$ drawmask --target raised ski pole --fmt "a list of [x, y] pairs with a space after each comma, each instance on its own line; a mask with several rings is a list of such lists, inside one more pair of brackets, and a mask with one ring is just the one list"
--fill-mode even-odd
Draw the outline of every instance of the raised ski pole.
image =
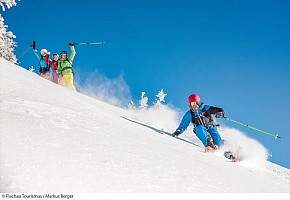
[[35, 46], [35, 41], [33, 41], [33, 44], [32, 44], [19, 56], [18, 60], [22, 57], [27, 53], [29, 49], [33, 47], [34, 44]]
[[105, 44], [105, 42], [79, 42], [77, 43], [73, 43], [73, 45], [98, 45]]
[[244, 124], [235, 120], [225, 117], [223, 117], [229, 121], [236, 123], [249, 128], [255, 130], [259, 132], [261, 132], [270, 136], [273, 136], [275, 139], [280, 138], [281, 138], [278, 134], [274, 135], [276, 134], [272, 134], [270, 133], [259, 129], [246, 124]]

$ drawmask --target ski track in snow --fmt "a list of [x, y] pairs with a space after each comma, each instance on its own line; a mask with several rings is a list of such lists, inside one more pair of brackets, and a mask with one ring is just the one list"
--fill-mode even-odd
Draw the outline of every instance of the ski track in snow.
[[245, 159], [238, 163], [232, 163], [222, 156], [222, 149], [212, 153], [204, 153], [201, 142], [194, 136], [189, 128], [181, 137], [190, 140], [192, 144], [179, 140], [162, 133], [160, 130], [169, 131], [174, 131], [179, 122], [179, 116], [175, 110], [168, 108], [162, 110], [150, 109], [146, 111], [125, 110], [91, 98], [82, 94], [73, 92], [63, 87], [54, 84], [20, 67], [14, 65], [0, 58], [0, 118], [0, 192], [99, 192], [231, 192], [279, 192], [290, 193], [290, 170], [266, 161], [267, 152], [263, 146], [256, 141], [247, 137], [237, 130], [229, 128], [222, 129], [220, 134], [232, 144], [224, 148], [240, 150]]

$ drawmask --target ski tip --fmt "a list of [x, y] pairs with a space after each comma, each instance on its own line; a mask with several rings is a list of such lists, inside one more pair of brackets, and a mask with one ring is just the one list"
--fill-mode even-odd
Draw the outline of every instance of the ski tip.
[[230, 161], [232, 162], [239, 162], [240, 160], [236, 158], [235, 158]]
[[214, 151], [213, 150], [213, 148], [209, 146], [205, 147], [204, 153], [205, 152], [206, 153]]

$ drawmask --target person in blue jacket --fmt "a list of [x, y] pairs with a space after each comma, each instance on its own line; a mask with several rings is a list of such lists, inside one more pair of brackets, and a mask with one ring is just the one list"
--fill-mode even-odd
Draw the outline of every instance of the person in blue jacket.
[[200, 97], [196, 94], [193, 94], [188, 97], [188, 101], [190, 110], [186, 112], [179, 126], [173, 134], [173, 136], [177, 137], [185, 131], [191, 122], [193, 123], [194, 127], [193, 131], [194, 131], [196, 135], [201, 141], [205, 147], [205, 151], [209, 151], [213, 149], [217, 149], [223, 142], [215, 124], [213, 114], [217, 118], [225, 117], [224, 109], [220, 108], [211, 106], [205, 104], [200, 101]]
[[39, 75], [44, 78], [48, 80], [50, 80], [50, 70], [49, 72], [50, 68], [48, 64], [47, 64], [45, 60], [45, 56], [50, 54], [50, 52], [49, 52], [45, 49], [41, 49], [41, 50], [39, 53], [36, 49], [36, 43], [34, 40], [32, 46], [33, 47], [33, 51], [35, 55], [38, 59], [39, 61], [38, 66], [39, 64]]

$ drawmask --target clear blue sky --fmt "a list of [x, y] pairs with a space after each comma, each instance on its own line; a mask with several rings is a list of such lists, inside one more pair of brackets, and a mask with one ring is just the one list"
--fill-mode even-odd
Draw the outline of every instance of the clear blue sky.
[[[273, 155], [271, 161], [286, 167], [290, 169], [290, 161], [289, 157], [290, 147], [290, 108], [289, 104], [290, 92], [290, 0], [273, 1], [247, 0], [240, 1], [232, 0], [113, 0], [55, 1], [21, 0], [16, 6], [2, 13], [9, 28], [17, 37], [15, 41], [19, 44], [15, 52], [18, 57], [36, 39], [38, 49], [46, 48], [53, 53], [63, 50], [69, 50], [68, 42], [82, 42], [105, 41], [106, 45], [92, 46], [76, 46], [77, 53], [74, 63], [77, 78], [83, 81], [92, 73], [97, 70], [110, 79], [114, 79], [122, 74], [131, 91], [132, 98], [137, 101], [140, 97], [142, 91], [146, 91], [149, 100], [153, 101], [158, 91], [163, 88], [168, 95], [165, 100], [184, 111], [188, 110], [187, 97], [193, 93], [198, 93], [201, 97], [203, 102], [224, 108], [228, 117], [279, 135], [283, 138], [276, 140], [266, 135], [230, 122], [222, 121], [226, 125], [240, 129], [248, 135], [261, 142]], [[38, 63], [31, 50], [19, 60], [24, 68], [28, 68], [32, 65], [36, 67]]]

